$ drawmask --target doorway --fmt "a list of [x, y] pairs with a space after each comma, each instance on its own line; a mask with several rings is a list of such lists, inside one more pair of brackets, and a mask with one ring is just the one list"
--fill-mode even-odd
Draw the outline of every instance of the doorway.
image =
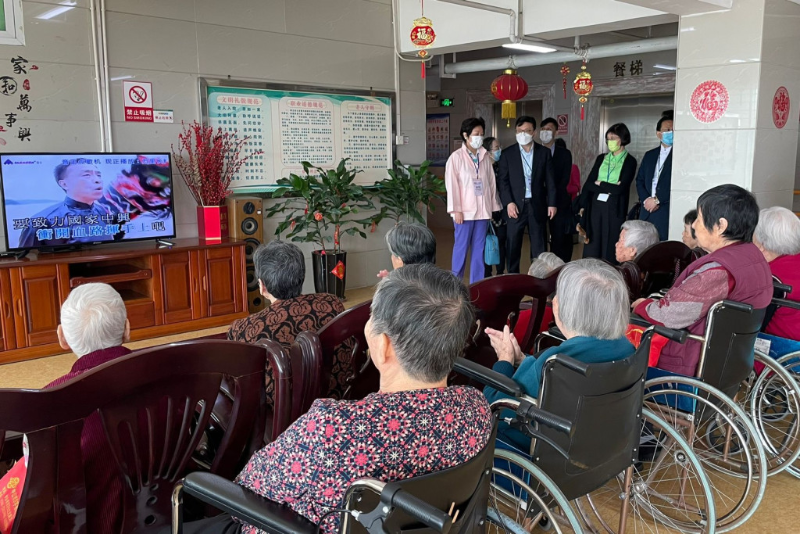
[[[505, 148], [516, 143], [515, 119], [511, 119], [510, 126], [506, 126], [508, 121], [502, 118], [502, 103], [498, 102], [493, 107], [494, 126], [491, 135], [497, 138], [500, 143], [501, 147]], [[542, 120], [543, 101], [539, 100], [532, 100], [530, 101], [517, 102], [517, 117], [525, 115], [534, 117], [537, 122], [537, 130]]]

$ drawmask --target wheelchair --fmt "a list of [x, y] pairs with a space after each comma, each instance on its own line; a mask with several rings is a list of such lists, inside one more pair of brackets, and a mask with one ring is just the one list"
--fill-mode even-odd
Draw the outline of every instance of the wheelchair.
[[[558, 532], [615, 533], [649, 531], [665, 526], [686, 532], [714, 533], [717, 522], [714, 496], [701, 461], [688, 443], [673, 426], [651, 411], [643, 408], [643, 395], [652, 327], [646, 332], [639, 350], [631, 358], [606, 363], [586, 364], [562, 355], [554, 355], [545, 363], [540, 399], [536, 401], [494, 379], [495, 373], [473, 362], [461, 360], [456, 364], [457, 371], [516, 399], [494, 402], [492, 409], [508, 427], [532, 438], [529, 450], [523, 450], [516, 444], [496, 447], [489, 508], [490, 519], [494, 510], [511, 519], [515, 525], [531, 526], [532, 509], [544, 528], [552, 527]], [[525, 411], [518, 407], [537, 403], [544, 413], [572, 422], [567, 433], [564, 427], [534, 418], [538, 426], [519, 416]], [[495, 524], [497, 532], [523, 532], [529, 529], [518, 530]], [[677, 333], [657, 327], [663, 335], [672, 336]], [[507, 410], [516, 405], [516, 412]]]

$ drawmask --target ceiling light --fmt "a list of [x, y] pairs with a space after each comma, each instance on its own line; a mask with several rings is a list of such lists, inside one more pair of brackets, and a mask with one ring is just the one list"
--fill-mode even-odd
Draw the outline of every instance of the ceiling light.
[[124, 75], [126, 76], [122, 76], [114, 77], [110, 78], [110, 81], [118, 81], [128, 79], [134, 78], [133, 77], [132, 75]]
[[657, 69], [673, 71], [675, 71], [678, 69], [674, 66], [659, 64], [655, 64], [653, 67]]
[[50, 10], [40, 15], [35, 17], [36, 18], [42, 20], [47, 20], [51, 19], [75, 8], [71, 5], [63, 5], [65, 6], [60, 6]]
[[536, 45], [524, 43], [503, 44], [503, 48], [508, 48], [527, 51], [532, 52], [545, 53], [549, 53], [554, 52], [557, 50], [551, 47]]

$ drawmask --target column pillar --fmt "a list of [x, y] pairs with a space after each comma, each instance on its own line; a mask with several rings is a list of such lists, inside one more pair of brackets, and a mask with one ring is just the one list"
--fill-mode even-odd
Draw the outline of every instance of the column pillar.
[[800, 56], [795, 51], [800, 38], [800, 5], [786, 0], [735, 0], [730, 10], [681, 17], [677, 65], [675, 116], [675, 132], [670, 219], [670, 239], [680, 239], [685, 213], [695, 207], [697, 198], [704, 191], [719, 184], [734, 183], [753, 192], [762, 208], [777, 205], [792, 208], [800, 110]]

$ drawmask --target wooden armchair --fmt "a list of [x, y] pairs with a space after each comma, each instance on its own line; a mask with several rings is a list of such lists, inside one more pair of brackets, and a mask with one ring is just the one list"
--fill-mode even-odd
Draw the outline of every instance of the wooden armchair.
[[641, 296], [645, 297], [663, 290], [669, 289], [684, 269], [697, 258], [691, 249], [681, 242], [675, 241], [666, 241], [655, 244], [643, 252], [634, 260], [642, 274]]
[[264, 388], [263, 376], [267, 349], [228, 341], [204, 340], [179, 343], [144, 350], [107, 363], [55, 388], [44, 390], [0, 390], [0, 428], [27, 434], [30, 447], [28, 472], [13, 532], [18, 533], [55, 531], [85, 534], [87, 517], [87, 490], [95, 481], [86, 479], [82, 462], [82, 433], [91, 426], [112, 459], [123, 488], [123, 497], [119, 504], [124, 516], [121, 533], [153, 530], [170, 524], [170, 497], [174, 483], [190, 472], [204, 469], [192, 459], [203, 435], [224, 375], [232, 379], [234, 401], [225, 435], [207, 470], [230, 479], [236, 475], [247, 449], [263, 435], [263, 419], [257, 416]]

